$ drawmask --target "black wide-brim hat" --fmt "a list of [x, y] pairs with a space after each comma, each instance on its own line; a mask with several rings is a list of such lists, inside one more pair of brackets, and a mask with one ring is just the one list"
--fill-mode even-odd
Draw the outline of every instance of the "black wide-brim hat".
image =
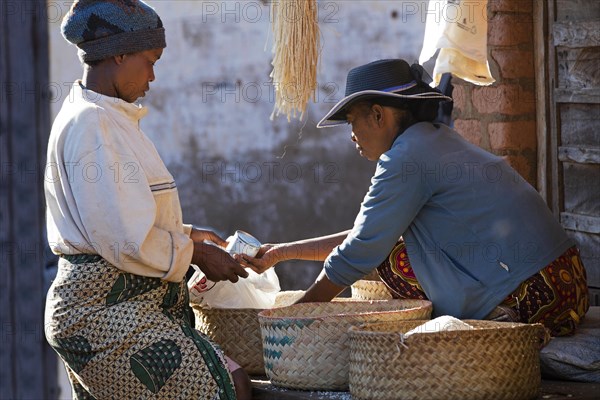
[[381, 101], [387, 105], [393, 105], [427, 99], [438, 99], [442, 101], [452, 101], [451, 97], [443, 95], [439, 90], [432, 88], [422, 80], [423, 68], [417, 64], [411, 66], [405, 61], [401, 59], [389, 59], [372, 62], [355, 68], [349, 71], [346, 84], [345, 97], [337, 103], [317, 125], [318, 128], [332, 127], [346, 123], [346, 115], [350, 106], [360, 100]]

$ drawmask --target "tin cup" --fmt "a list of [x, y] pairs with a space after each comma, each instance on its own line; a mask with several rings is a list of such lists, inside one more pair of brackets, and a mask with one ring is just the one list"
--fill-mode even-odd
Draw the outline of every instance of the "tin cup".
[[258, 253], [262, 244], [254, 237], [245, 231], [237, 230], [233, 236], [228, 239], [228, 245], [225, 250], [230, 254], [242, 254], [247, 255], [251, 257], [255, 257]]

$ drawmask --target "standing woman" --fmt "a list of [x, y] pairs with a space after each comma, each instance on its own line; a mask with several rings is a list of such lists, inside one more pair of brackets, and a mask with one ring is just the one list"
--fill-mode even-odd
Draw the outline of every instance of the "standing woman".
[[148, 91], [150, 82], [154, 81], [154, 64], [159, 60], [166, 45], [164, 28], [158, 14], [144, 2], [135, 0], [81, 0], [75, 2], [61, 25], [63, 36], [78, 47], [78, 54], [84, 65], [83, 78], [75, 82], [54, 123], [48, 145], [48, 177], [45, 182], [48, 236], [52, 251], [60, 256], [58, 274], [48, 293], [45, 318], [47, 340], [64, 362], [76, 399], [139, 399], [143, 398], [216, 399], [250, 398], [248, 375], [194, 328], [190, 316], [185, 275], [191, 262], [199, 265], [209, 279], [236, 281], [247, 272], [225, 252], [204, 242], [209, 240], [223, 246], [225, 241], [213, 233], [182, 224], [182, 213], [175, 183], [151, 142], [140, 129], [140, 121], [148, 109], [133, 103]]

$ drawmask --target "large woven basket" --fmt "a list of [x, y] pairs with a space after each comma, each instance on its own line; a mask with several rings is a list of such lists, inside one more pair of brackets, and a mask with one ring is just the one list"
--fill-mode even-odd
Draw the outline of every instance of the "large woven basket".
[[300, 389], [323, 390], [346, 390], [348, 386], [348, 364], [349, 360], [348, 341], [348, 327], [365, 323], [418, 319], [429, 319], [432, 308], [431, 302], [418, 300], [390, 300], [388, 301], [343, 301], [327, 303], [305, 303], [264, 311], [258, 314], [262, 333], [264, 354], [265, 370], [272, 384], [282, 387]]
[[387, 287], [382, 281], [370, 280], [360, 280], [351, 285], [351, 294], [353, 299], [362, 300], [390, 300], [393, 298], [390, 292]]
[[353, 399], [376, 399], [380, 400], [429, 399], [459, 400], [478, 399], [528, 399], [536, 397], [541, 381], [539, 362], [539, 352], [545, 333], [543, 326], [539, 324], [532, 325], [515, 323], [466, 320], [475, 329], [416, 334], [402, 340], [400, 335], [426, 321], [389, 322], [352, 327], [349, 332], [350, 336], [350, 391]]
[[[249, 375], [265, 375], [261, 332], [257, 315], [263, 309], [221, 309], [215, 308], [211, 309], [203, 308], [195, 304], [191, 304], [196, 319], [196, 329], [202, 332], [219, 345], [225, 354], [240, 364]], [[286, 306], [298, 300], [304, 292], [300, 291], [282, 291], [276, 296], [275, 306]]]
[[222, 348], [224, 353], [238, 363], [251, 375], [264, 375], [264, 366], [262, 352], [262, 341], [260, 333], [260, 328], [257, 315], [262, 309], [206, 309], [196, 305], [192, 305], [196, 319], [196, 329], [204, 333]]

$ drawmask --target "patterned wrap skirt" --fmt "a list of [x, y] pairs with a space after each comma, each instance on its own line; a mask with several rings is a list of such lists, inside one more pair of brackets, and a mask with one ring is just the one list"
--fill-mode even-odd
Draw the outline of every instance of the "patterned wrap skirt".
[[[589, 308], [589, 296], [586, 276], [586, 272], [576, 247], [571, 247], [555, 260], [544, 268], [521, 283], [518, 288], [506, 297], [486, 319], [515, 322], [532, 323], [541, 323], [547, 328], [552, 336], [563, 336], [573, 334], [577, 326]], [[427, 299], [426, 295], [418, 281], [411, 266], [404, 242], [400, 241], [396, 245], [388, 257], [377, 269], [380, 278], [386, 285], [394, 298]]]
[[65, 364], [72, 386], [74, 399], [236, 399], [233, 381], [222, 352], [204, 335], [193, 329], [190, 318], [189, 295], [185, 281], [175, 283], [123, 272], [98, 256], [79, 255], [60, 258], [57, 276], [48, 292], [45, 315], [46, 338]]

